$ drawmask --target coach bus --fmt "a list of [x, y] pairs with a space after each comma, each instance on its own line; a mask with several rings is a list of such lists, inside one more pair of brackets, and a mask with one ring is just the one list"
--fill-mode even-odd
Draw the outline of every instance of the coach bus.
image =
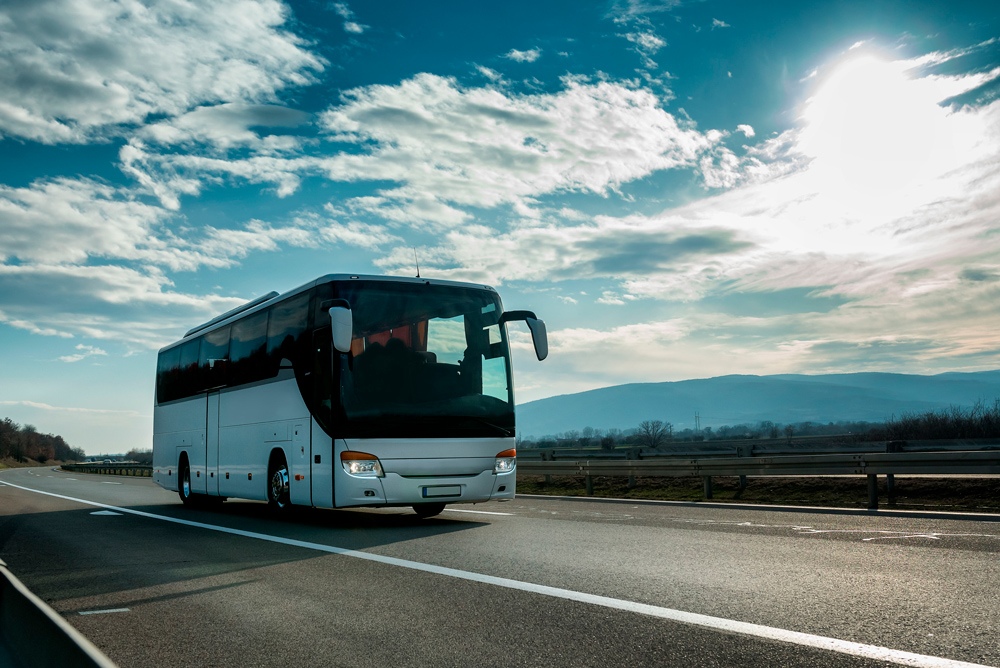
[[491, 287], [450, 281], [372, 276], [326, 275], [280, 296], [275, 291], [189, 330], [183, 339], [159, 350], [156, 375], [153, 447], [153, 479], [162, 487], [177, 492], [187, 506], [234, 497], [267, 501], [276, 510], [298, 505], [332, 508], [410, 506], [422, 517], [437, 515], [450, 503], [473, 503], [514, 498], [516, 469], [514, 395], [507, 322], [523, 320], [528, 325], [538, 360], [547, 356], [546, 325], [530, 311], [504, 311], [498, 293]]

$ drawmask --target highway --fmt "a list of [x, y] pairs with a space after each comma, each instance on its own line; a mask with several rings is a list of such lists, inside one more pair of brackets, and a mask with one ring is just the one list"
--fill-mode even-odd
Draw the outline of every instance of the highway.
[[0, 557], [22, 581], [121, 666], [456, 666], [769, 666], [1000, 666], [1000, 522], [923, 514], [830, 513], [704, 505], [519, 497], [513, 502], [451, 507], [438, 517], [421, 521], [408, 509], [325, 510], [300, 508], [276, 520], [262, 503], [231, 501], [211, 510], [182, 508], [177, 497], [145, 479], [75, 474], [37, 468], [0, 471]]

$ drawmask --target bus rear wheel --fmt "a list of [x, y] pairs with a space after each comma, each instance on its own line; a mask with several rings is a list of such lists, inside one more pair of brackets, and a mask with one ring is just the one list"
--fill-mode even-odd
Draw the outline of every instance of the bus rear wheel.
[[279, 455], [273, 458], [269, 469], [267, 493], [268, 504], [274, 510], [279, 511], [287, 509], [290, 505], [289, 479], [288, 466], [283, 456]]
[[190, 506], [195, 504], [195, 496], [191, 488], [191, 483], [190, 468], [186, 457], [180, 461], [178, 472], [178, 493], [183, 504]]
[[440, 514], [445, 509], [446, 503], [428, 503], [426, 504], [418, 504], [413, 506], [413, 508], [418, 517], [423, 518], [428, 518]]

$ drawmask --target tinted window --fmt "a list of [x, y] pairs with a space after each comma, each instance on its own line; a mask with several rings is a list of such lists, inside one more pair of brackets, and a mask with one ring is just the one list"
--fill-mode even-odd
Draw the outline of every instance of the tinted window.
[[190, 396], [202, 390], [201, 376], [198, 363], [199, 357], [199, 349], [201, 338], [187, 342], [180, 347], [178, 398]]
[[227, 327], [205, 334], [202, 340], [199, 359], [199, 374], [202, 381], [203, 389], [219, 388], [227, 383], [227, 368], [229, 357], [230, 335], [230, 327]]
[[267, 349], [269, 377], [276, 375], [282, 358], [292, 361], [296, 359], [298, 347], [303, 340], [303, 335], [307, 329], [309, 294], [306, 293], [285, 301], [272, 307], [268, 326]]
[[158, 404], [178, 398], [179, 363], [180, 351], [178, 347], [159, 353], [157, 368], [157, 384], [156, 391]]
[[266, 366], [266, 352], [268, 312], [264, 311], [235, 323], [232, 327], [230, 348], [229, 385], [237, 385], [257, 381], [268, 377]]

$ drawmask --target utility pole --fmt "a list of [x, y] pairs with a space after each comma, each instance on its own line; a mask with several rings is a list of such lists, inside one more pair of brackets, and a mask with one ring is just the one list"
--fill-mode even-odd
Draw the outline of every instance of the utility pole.
[[697, 435], [701, 432], [700, 421], [700, 412], [696, 412], [695, 415], [695, 431]]

